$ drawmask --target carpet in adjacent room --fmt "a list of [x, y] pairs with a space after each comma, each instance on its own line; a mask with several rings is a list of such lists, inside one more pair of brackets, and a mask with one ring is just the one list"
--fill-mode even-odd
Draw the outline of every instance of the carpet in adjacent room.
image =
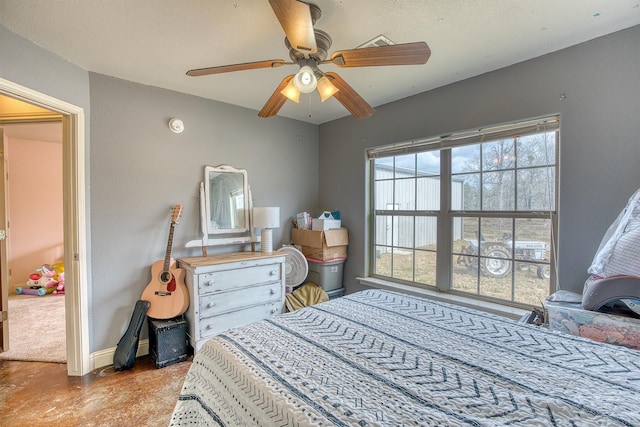
[[42, 296], [20, 295], [9, 295], [9, 350], [0, 354], [0, 359], [12, 360], [66, 363], [67, 359], [66, 350], [65, 307], [65, 295], [48, 295]]

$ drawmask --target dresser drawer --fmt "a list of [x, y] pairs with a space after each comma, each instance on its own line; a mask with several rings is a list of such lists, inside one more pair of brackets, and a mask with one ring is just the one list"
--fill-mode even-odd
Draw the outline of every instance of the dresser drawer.
[[211, 292], [232, 290], [256, 284], [281, 281], [282, 273], [281, 264], [266, 264], [236, 269], [224, 270], [208, 273], [198, 275], [198, 287], [200, 294], [210, 293]]
[[245, 307], [267, 302], [272, 300], [279, 301], [282, 299], [282, 287], [280, 282], [274, 282], [268, 284], [241, 289], [207, 294], [200, 297], [200, 317], [207, 317], [221, 313], [232, 311]]
[[282, 306], [281, 301], [272, 302], [251, 307], [244, 308], [233, 312], [229, 312], [221, 315], [200, 319], [200, 336], [204, 338], [215, 335], [231, 328], [247, 324], [273, 316], [281, 312]]

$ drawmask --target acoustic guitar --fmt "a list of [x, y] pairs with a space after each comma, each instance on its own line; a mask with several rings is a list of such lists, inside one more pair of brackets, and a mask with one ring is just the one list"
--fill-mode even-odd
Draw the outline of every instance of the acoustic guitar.
[[171, 221], [165, 259], [157, 261], [151, 266], [151, 280], [142, 294], [141, 299], [150, 303], [146, 316], [157, 319], [169, 319], [183, 314], [187, 309], [189, 305], [189, 296], [184, 280], [185, 274], [185, 270], [177, 267], [174, 259], [171, 258], [172, 245], [174, 230], [182, 211], [182, 205], [175, 205], [172, 209]]

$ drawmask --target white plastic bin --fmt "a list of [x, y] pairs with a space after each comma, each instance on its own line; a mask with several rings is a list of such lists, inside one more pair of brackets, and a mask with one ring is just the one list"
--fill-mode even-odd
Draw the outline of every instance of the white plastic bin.
[[345, 260], [344, 258], [333, 260], [324, 261], [307, 258], [308, 264], [308, 275], [306, 281], [315, 283], [322, 287], [323, 291], [331, 291], [337, 289], [342, 288], [343, 284], [343, 269]]

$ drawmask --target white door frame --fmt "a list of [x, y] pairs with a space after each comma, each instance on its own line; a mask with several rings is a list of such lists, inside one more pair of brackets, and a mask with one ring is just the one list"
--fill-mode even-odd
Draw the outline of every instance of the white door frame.
[[[7, 261], [9, 257], [7, 240], [3, 235], [0, 239], [0, 283], [4, 285], [0, 290], [0, 300], [2, 303], [2, 332], [0, 336], [0, 346], [4, 352], [9, 346], [9, 336], [8, 317], [4, 315], [8, 313], [8, 292], [9, 284], [8, 263]], [[4, 149], [4, 133], [2, 128], [0, 128], [0, 144], [2, 144], [2, 153], [0, 156], [0, 179], [4, 180], [0, 186], [0, 228], [5, 234], [8, 233], [7, 202], [8, 199], [6, 182], [7, 164]]]
[[0, 78], [0, 92], [14, 98], [63, 114], [63, 199], [64, 233], [65, 293], [67, 371], [69, 376], [81, 376], [87, 374], [92, 369], [89, 350], [88, 293], [88, 275], [85, 191], [85, 142], [84, 109], [9, 81]]

